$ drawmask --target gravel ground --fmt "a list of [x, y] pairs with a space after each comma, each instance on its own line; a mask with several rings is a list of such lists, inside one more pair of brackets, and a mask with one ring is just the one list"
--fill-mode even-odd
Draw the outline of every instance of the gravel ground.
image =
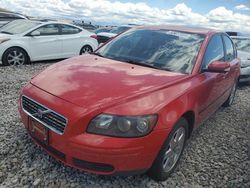
[[40, 187], [131, 187], [230, 187], [250, 187], [250, 90], [250, 86], [241, 86], [238, 91], [235, 104], [231, 107], [226, 109], [221, 109], [200, 127], [192, 136], [188, 143], [183, 156], [178, 167], [172, 175], [167, 181], [159, 183], [155, 182], [144, 175], [125, 177], [100, 176], [86, 173], [82, 173], [69, 167], [66, 167], [52, 158], [32, 142], [19, 119], [16, 101], [21, 87], [35, 74], [51, 64], [38, 63], [36, 64], [23, 66], [18, 68], [8, 67], [0, 67], [0, 171], [0, 187], [31, 187], [35, 186]]

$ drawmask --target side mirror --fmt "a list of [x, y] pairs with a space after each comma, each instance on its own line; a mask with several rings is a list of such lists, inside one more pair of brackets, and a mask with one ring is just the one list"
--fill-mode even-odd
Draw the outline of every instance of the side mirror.
[[42, 34], [38, 31], [37, 30], [33, 31], [30, 35], [31, 36], [40, 36]]
[[230, 63], [226, 62], [219, 61], [215, 61], [211, 63], [208, 65], [208, 67], [207, 71], [210, 72], [225, 73], [230, 71]]

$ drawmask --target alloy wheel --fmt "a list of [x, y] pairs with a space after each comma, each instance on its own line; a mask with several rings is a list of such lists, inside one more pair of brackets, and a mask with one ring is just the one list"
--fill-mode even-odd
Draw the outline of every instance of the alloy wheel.
[[10, 52], [7, 56], [7, 61], [9, 65], [14, 66], [19, 65], [23, 65], [25, 62], [25, 55], [20, 51], [14, 50]]
[[93, 51], [91, 47], [89, 46], [84, 46], [81, 50], [81, 54], [91, 53]]
[[179, 158], [182, 152], [184, 146], [186, 134], [185, 128], [184, 127], [180, 127], [180, 128], [176, 130], [171, 139], [168, 146], [167, 146], [168, 148], [165, 153], [163, 160], [163, 170], [166, 172], [168, 172], [172, 170]]

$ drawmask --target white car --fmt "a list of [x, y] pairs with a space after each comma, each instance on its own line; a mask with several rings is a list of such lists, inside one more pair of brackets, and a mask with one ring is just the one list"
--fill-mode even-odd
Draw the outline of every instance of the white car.
[[16, 65], [25, 64], [34, 61], [48, 60], [55, 59], [59, 59], [66, 58], [91, 52], [95, 50], [98, 46], [96, 35], [81, 28], [70, 24], [55, 22], [45, 22], [25, 20], [16, 20], [7, 24], [0, 29], [0, 63], [4, 65]]
[[231, 36], [232, 39], [236, 45], [236, 47], [238, 51], [238, 56], [241, 60], [241, 67], [240, 82], [249, 82], [250, 80], [250, 37], [244, 36]]

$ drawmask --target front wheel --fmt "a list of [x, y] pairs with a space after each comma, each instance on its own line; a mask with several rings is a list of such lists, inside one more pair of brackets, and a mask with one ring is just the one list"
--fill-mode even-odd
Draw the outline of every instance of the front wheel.
[[29, 59], [27, 53], [22, 49], [17, 47], [13, 47], [8, 49], [4, 52], [2, 60], [3, 61], [3, 65], [7, 66], [10, 65], [14, 66], [19, 65], [27, 64], [29, 61]]
[[84, 45], [80, 51], [80, 55], [89, 53], [93, 52], [93, 50], [91, 46], [87, 45], [85, 45], [85, 47]]
[[188, 123], [186, 119], [182, 118], [181, 118], [175, 126], [174, 128], [165, 142], [162, 147], [151, 168], [149, 169], [148, 174], [151, 178], [157, 181], [165, 181], [174, 170], [177, 165], [180, 158], [183, 152], [185, 144], [187, 139], [188, 131]]

